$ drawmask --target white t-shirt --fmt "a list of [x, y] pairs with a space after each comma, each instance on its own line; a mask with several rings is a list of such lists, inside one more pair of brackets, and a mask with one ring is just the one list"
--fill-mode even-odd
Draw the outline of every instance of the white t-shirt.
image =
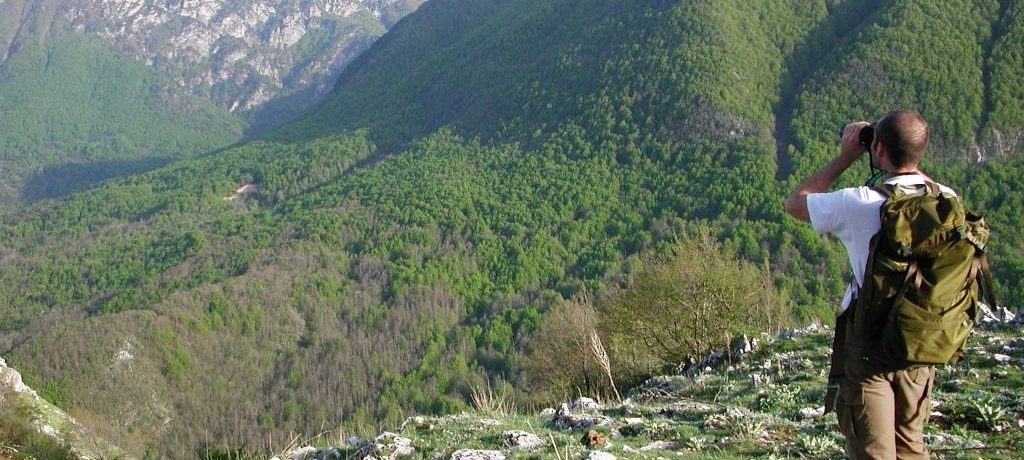
[[[862, 186], [842, 189], [834, 192], [808, 194], [807, 199], [807, 206], [811, 224], [818, 234], [832, 234], [841, 241], [847, 252], [856, 283], [848, 286], [842, 304], [844, 311], [851, 301], [858, 287], [863, 284], [864, 272], [869, 254], [870, 239], [880, 230], [880, 207], [885, 198], [882, 194], [869, 187]], [[917, 174], [896, 176], [884, 183], [900, 186], [909, 186], [913, 188], [925, 184], [925, 178]], [[940, 188], [943, 192], [955, 195], [955, 191], [939, 183]]]

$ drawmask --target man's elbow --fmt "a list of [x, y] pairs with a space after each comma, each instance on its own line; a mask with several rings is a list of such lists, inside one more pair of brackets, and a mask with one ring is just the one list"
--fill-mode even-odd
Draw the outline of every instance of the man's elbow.
[[809, 222], [809, 214], [807, 208], [806, 194], [794, 193], [786, 200], [784, 205], [786, 212], [795, 218], [802, 221]]

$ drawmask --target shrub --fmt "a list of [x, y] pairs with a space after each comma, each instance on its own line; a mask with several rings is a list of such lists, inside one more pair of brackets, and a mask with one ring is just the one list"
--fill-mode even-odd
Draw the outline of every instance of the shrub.
[[543, 401], [566, 399], [578, 391], [590, 396], [609, 395], [613, 392], [600, 364], [591, 349], [591, 336], [597, 325], [596, 312], [588, 297], [581, 295], [555, 305], [542, 319], [530, 343], [531, 353], [524, 367], [528, 387], [535, 397]]
[[769, 272], [751, 263], [733, 257], [721, 248], [709, 231], [700, 231], [694, 238], [677, 243], [668, 256], [650, 254], [644, 257], [645, 267], [626, 288], [612, 293], [600, 307], [600, 329], [609, 340], [614, 367], [619, 374], [616, 380], [626, 383], [635, 383], [654, 373], [726, 348], [731, 338], [740, 334], [750, 334], [778, 327], [788, 319], [789, 301], [775, 289]]

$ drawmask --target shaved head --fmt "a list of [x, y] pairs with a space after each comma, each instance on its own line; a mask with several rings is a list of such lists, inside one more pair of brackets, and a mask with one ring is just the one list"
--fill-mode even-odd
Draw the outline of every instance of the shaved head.
[[877, 141], [885, 145], [891, 161], [897, 168], [916, 168], [924, 156], [927, 149], [928, 139], [928, 126], [924, 119], [914, 112], [906, 111], [890, 111], [877, 122], [875, 129], [875, 136]]

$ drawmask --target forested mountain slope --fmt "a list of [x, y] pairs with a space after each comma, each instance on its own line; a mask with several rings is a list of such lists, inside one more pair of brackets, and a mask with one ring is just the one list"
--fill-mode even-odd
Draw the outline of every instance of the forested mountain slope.
[[422, 0], [273, 0], [251, 1], [223, 0], [171, 2], [151, 0], [8, 0], [0, 5], [0, 209], [64, 194], [111, 177], [140, 172], [238, 141], [244, 130], [253, 134], [290, 118], [328, 93], [340, 70]]
[[118, 55], [96, 38], [70, 31], [60, 26], [58, 2], [11, 2], [0, 4], [0, 121], [0, 208], [10, 208], [19, 203], [29, 203], [45, 197], [61, 195], [107, 178], [153, 169], [175, 159], [187, 157], [232, 143], [240, 138], [244, 123], [227, 112], [190, 95], [150, 68]]
[[[925, 168], [933, 177], [958, 189], [993, 223], [992, 259], [1008, 305], [1021, 302], [1021, 111], [1024, 6], [1016, 2], [690, 1], [434, 0], [403, 21], [345, 70], [329, 100], [264, 138], [77, 194], [62, 202], [46, 202], [6, 218], [0, 234], [0, 352], [45, 395], [129, 450], [177, 456], [208, 445], [257, 448], [295, 432], [314, 433], [322, 424], [370, 427], [399, 419], [405, 411], [448, 412], [461, 409], [472, 385], [521, 386], [529, 339], [547, 308], [584, 290], [594, 293], [622, 284], [643, 264], [640, 252], [662, 250], [700, 225], [715, 228], [726, 252], [769, 267], [800, 320], [828, 319], [841, 291], [847, 262], [840, 248], [784, 215], [781, 202], [798, 180], [833, 156], [838, 128], [850, 120], [873, 119], [895, 106], [918, 110], [933, 126], [933, 152]], [[124, 349], [133, 354], [132, 372], [115, 372], [109, 363]]]

